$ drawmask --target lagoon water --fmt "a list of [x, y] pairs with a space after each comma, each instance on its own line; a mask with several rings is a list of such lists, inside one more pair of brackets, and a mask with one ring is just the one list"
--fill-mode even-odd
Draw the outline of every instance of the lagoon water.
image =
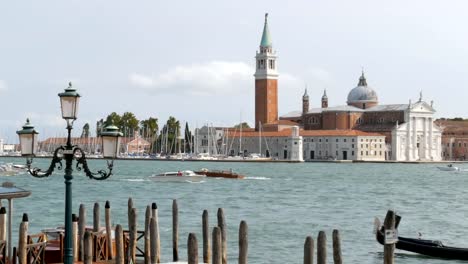
[[[401, 236], [417, 237], [419, 231], [425, 239], [438, 239], [449, 245], [468, 247], [468, 172], [449, 172], [439, 171], [436, 164], [314, 163], [291, 164], [287, 163], [239, 163], [118, 160], [114, 164], [116, 174], [106, 181], [89, 180], [82, 174], [74, 172], [73, 189], [73, 211], [77, 213], [80, 202], [87, 206], [88, 224], [92, 222], [93, 202], [100, 202], [103, 220], [105, 200], [111, 201], [113, 223], [127, 226], [127, 200], [131, 196], [138, 211], [140, 228], [143, 224], [146, 205], [156, 201], [159, 209], [162, 249], [162, 262], [170, 261], [172, 257], [172, 222], [171, 213], [172, 199], [177, 199], [179, 204], [180, 253], [181, 259], [186, 259], [186, 244], [189, 231], [197, 234], [200, 255], [202, 253], [201, 218], [204, 209], [208, 209], [211, 228], [216, 224], [216, 212], [219, 207], [224, 208], [228, 229], [228, 257], [231, 263], [237, 263], [238, 246], [237, 241], [240, 220], [247, 221], [249, 228], [249, 263], [302, 263], [303, 247], [306, 236], [312, 235], [315, 241], [320, 230], [326, 231], [330, 262], [332, 260], [331, 245], [332, 229], [339, 229], [341, 233], [344, 263], [383, 263], [382, 255], [383, 247], [375, 241], [373, 230], [374, 217], [378, 216], [382, 221], [388, 209], [394, 209], [403, 217], [398, 231]], [[16, 186], [33, 191], [30, 197], [15, 200], [14, 226], [16, 235], [22, 213], [27, 211], [30, 221], [30, 231], [37, 232], [44, 228], [54, 227], [63, 224], [64, 200], [63, 170], [47, 178], [38, 179], [26, 174], [10, 177], [0, 177], [0, 181], [12, 181]], [[157, 182], [147, 179], [152, 173], [200, 168], [217, 169], [232, 169], [248, 176], [245, 180], [216, 179], [210, 178], [201, 183], [183, 183]], [[396, 263], [415, 264], [444, 263], [444, 260], [429, 258], [397, 250]], [[95, 169], [105, 168], [105, 161], [92, 159], [88, 164]], [[51, 159], [36, 159], [34, 165], [46, 169]], [[25, 163], [23, 158], [1, 158], [3, 162]], [[449, 263], [465, 263], [455, 261]]]

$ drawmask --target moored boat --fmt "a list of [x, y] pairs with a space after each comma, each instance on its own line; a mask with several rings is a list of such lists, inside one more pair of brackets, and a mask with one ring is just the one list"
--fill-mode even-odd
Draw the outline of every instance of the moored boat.
[[207, 177], [204, 175], [198, 174], [193, 171], [189, 170], [182, 170], [184, 171], [171, 172], [167, 172], [159, 174], [155, 174], [151, 176], [150, 177], [151, 180], [162, 181], [172, 181], [185, 182], [183, 181], [197, 182], [201, 181]]
[[[429, 240], [417, 238], [410, 238], [398, 236], [396, 241], [395, 246], [398, 249], [433, 257], [441, 258], [445, 259], [468, 260], [468, 248], [464, 248], [445, 246], [441, 241], [435, 240]], [[383, 245], [385, 244], [385, 231], [384, 227], [380, 225], [380, 221], [377, 221], [376, 232], [376, 238], [379, 243]], [[397, 215], [396, 218], [396, 225], [395, 229], [397, 229], [401, 217]]]

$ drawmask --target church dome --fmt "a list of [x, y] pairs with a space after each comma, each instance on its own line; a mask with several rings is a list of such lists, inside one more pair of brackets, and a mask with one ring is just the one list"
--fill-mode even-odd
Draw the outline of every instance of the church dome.
[[363, 72], [360, 78], [359, 77], [359, 82], [357, 87], [353, 88], [349, 93], [347, 99], [347, 104], [349, 105], [353, 104], [368, 103], [373, 103], [377, 104], [378, 102], [378, 98], [376, 92], [372, 88], [367, 85], [366, 79], [364, 75], [364, 73]]

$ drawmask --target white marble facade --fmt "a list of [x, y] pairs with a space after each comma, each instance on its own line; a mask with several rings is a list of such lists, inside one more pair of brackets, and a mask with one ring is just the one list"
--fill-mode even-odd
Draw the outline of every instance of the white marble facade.
[[410, 103], [408, 108], [405, 112], [405, 123], [396, 126], [392, 132], [392, 160], [401, 161], [439, 161], [442, 159], [441, 154], [441, 142], [442, 130], [438, 126], [434, 124], [434, 115], [435, 111], [432, 106], [421, 100], [413, 104]]

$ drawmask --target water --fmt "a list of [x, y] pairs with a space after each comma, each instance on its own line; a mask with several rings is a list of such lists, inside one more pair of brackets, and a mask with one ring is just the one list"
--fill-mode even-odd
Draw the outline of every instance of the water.
[[[146, 205], [156, 201], [159, 209], [163, 261], [170, 261], [172, 256], [171, 225], [171, 213], [172, 199], [178, 199], [179, 204], [180, 242], [180, 257], [185, 260], [188, 232], [195, 232], [202, 252], [201, 216], [204, 209], [209, 211], [210, 226], [215, 226], [217, 208], [224, 207], [228, 229], [228, 259], [233, 263], [237, 261], [238, 247], [237, 243], [238, 229], [241, 220], [247, 221], [249, 228], [249, 263], [302, 263], [303, 247], [306, 236], [312, 235], [315, 241], [320, 230], [327, 231], [329, 258], [331, 258], [331, 235], [333, 228], [341, 231], [343, 256], [345, 263], [383, 263], [382, 254], [383, 247], [376, 242], [372, 233], [374, 217], [384, 218], [387, 209], [394, 209], [403, 217], [399, 228], [400, 236], [416, 237], [420, 231], [425, 239], [438, 239], [446, 244], [468, 248], [468, 222], [466, 218], [468, 214], [468, 188], [468, 172], [443, 172], [438, 170], [435, 164], [309, 163], [296, 164], [280, 163], [235, 163], [136, 161], [115, 161], [115, 175], [105, 181], [88, 180], [83, 174], [74, 172], [73, 189], [73, 211], [78, 213], [79, 204], [83, 202], [87, 206], [88, 223], [92, 222], [92, 210], [94, 202], [100, 202], [102, 210], [107, 199], [111, 202], [113, 223], [127, 226], [127, 199], [133, 196], [141, 228]], [[37, 179], [25, 174], [11, 177], [0, 177], [0, 181], [12, 181], [18, 186], [32, 191], [31, 197], [15, 200], [15, 238], [22, 212], [27, 212], [30, 220], [30, 230], [34, 232], [63, 223], [64, 197], [63, 171], [59, 171], [48, 178]], [[210, 178], [201, 183], [165, 183], [150, 181], [147, 176], [159, 172], [200, 168], [217, 169], [232, 169], [248, 176], [245, 180], [216, 179]], [[415, 264], [443, 263], [443, 260], [429, 258], [397, 250], [396, 263]], [[88, 165], [95, 169], [105, 168], [105, 161], [91, 160]], [[49, 159], [36, 159], [34, 165], [47, 169]], [[2, 158], [0, 161], [24, 163], [22, 158]], [[465, 263], [455, 261], [449, 263]]]

